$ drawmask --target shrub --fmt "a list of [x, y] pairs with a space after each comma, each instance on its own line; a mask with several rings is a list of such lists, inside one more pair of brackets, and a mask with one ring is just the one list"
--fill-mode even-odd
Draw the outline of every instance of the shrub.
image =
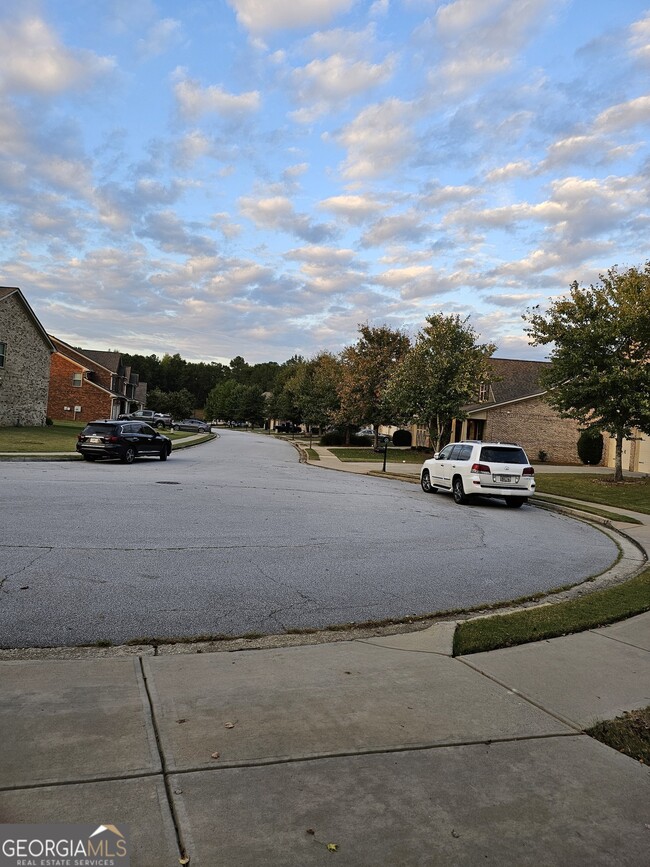
[[589, 428], [581, 432], [577, 445], [578, 455], [583, 464], [598, 465], [602, 458], [604, 443], [602, 434], [593, 428]]
[[48, 426], [52, 426], [54, 423], [51, 417], [46, 417], [45, 424]]
[[394, 432], [392, 439], [393, 443], [396, 447], [407, 446], [412, 446], [412, 435], [410, 431], [401, 429]]

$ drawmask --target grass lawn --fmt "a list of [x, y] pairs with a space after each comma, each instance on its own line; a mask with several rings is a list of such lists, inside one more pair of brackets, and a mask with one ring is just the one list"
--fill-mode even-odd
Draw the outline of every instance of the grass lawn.
[[508, 614], [482, 618], [464, 622], [457, 627], [454, 638], [454, 656], [497, 649], [555, 637], [601, 626], [650, 610], [650, 567], [636, 577], [622, 584], [591, 593], [577, 599]]
[[[375, 452], [372, 447], [328, 447], [332, 454], [340, 460], [344, 462], [369, 461], [383, 462], [383, 448], [380, 452]], [[415, 451], [410, 449], [398, 449], [389, 447], [387, 453], [387, 461], [402, 462], [421, 465], [428, 458], [433, 454]]]
[[57, 422], [50, 426], [43, 426], [31, 427], [27, 426], [15, 427], [0, 427], [0, 452], [44, 452], [74, 452], [78, 433], [85, 427], [85, 422]]
[[650, 515], [650, 477], [642, 478], [627, 478], [623, 483], [614, 483], [611, 475], [567, 473], [536, 473], [535, 479], [538, 492], [567, 497], [601, 504], [612, 507], [624, 508]]
[[[0, 452], [12, 453], [27, 452], [41, 453], [64, 452], [74, 452], [79, 432], [85, 427], [85, 422], [71, 422], [61, 421], [49, 426], [42, 426], [0, 427]], [[193, 435], [192, 432], [177, 432], [164, 431], [173, 441], [181, 440]]]

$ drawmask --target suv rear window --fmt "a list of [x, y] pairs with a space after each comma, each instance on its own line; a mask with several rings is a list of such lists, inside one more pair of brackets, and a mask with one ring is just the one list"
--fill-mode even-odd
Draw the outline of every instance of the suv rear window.
[[117, 429], [117, 425], [103, 424], [88, 424], [84, 429], [83, 434], [96, 434], [105, 435], [113, 432]]
[[487, 446], [481, 448], [480, 459], [482, 461], [513, 464], [528, 464], [527, 458], [524, 452], [521, 448], [515, 447]]

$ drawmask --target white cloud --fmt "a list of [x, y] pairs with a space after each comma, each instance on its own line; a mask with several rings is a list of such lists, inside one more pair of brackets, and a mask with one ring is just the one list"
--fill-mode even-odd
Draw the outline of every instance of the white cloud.
[[335, 54], [323, 60], [316, 59], [305, 66], [294, 70], [291, 76], [297, 101], [307, 106], [295, 115], [302, 122], [310, 121], [333, 108], [340, 109], [341, 104], [353, 96], [359, 95], [387, 81], [395, 70], [395, 56], [390, 56], [381, 64], [373, 64], [363, 61], [352, 61], [340, 54]]
[[631, 54], [638, 60], [645, 64], [650, 64], [650, 13], [643, 18], [631, 25], [628, 43]]
[[336, 137], [337, 141], [348, 150], [348, 155], [341, 167], [342, 175], [349, 180], [360, 180], [380, 177], [395, 170], [409, 158], [415, 147], [413, 127], [409, 123], [413, 118], [413, 106], [396, 98], [391, 98], [379, 104], [372, 105], [361, 111], [353, 121], [341, 130]]
[[386, 206], [378, 202], [373, 195], [341, 195], [327, 198], [318, 203], [320, 208], [331, 211], [351, 224], [360, 225], [385, 210]]
[[430, 226], [421, 222], [422, 215], [413, 211], [407, 211], [400, 214], [382, 217], [364, 233], [360, 240], [362, 246], [367, 247], [404, 242], [416, 243], [430, 233]]
[[333, 237], [336, 232], [335, 227], [330, 225], [313, 223], [307, 215], [296, 212], [290, 200], [283, 196], [262, 197], [264, 198], [241, 197], [238, 202], [241, 213], [250, 220], [259, 228], [284, 231], [309, 242], [316, 243]]
[[197, 81], [185, 77], [185, 71], [181, 69], [174, 72], [174, 77], [178, 79], [174, 85], [174, 93], [180, 114], [187, 119], [194, 120], [205, 114], [215, 113], [228, 118], [236, 117], [255, 112], [260, 108], [260, 95], [258, 91], [251, 91], [240, 94], [230, 93], [218, 85], [213, 85], [203, 88]]
[[629, 129], [639, 124], [644, 124], [650, 122], [650, 96], [643, 96], [610, 107], [601, 113], [596, 119], [594, 124], [596, 128], [609, 132]]
[[296, 3], [276, 2], [269, 0], [228, 0], [229, 5], [234, 9], [241, 25], [254, 34], [258, 34], [281, 29], [295, 29], [310, 26], [322, 26], [338, 15], [349, 10], [356, 0], [300, 0]]
[[112, 58], [101, 57], [91, 51], [67, 49], [43, 20], [37, 17], [28, 17], [18, 21], [3, 20], [0, 30], [0, 83], [1, 89], [51, 96], [69, 90], [84, 90], [90, 88], [97, 78], [113, 71], [116, 65]]
[[162, 54], [175, 45], [179, 43], [182, 38], [182, 27], [180, 21], [170, 18], [166, 18], [157, 21], [151, 26], [145, 38], [139, 40], [137, 47], [139, 56], [144, 59], [148, 59]]

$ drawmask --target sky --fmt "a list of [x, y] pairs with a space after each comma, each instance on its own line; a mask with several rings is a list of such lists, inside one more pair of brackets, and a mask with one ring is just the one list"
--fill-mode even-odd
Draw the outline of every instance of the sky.
[[252, 364], [339, 350], [357, 340], [359, 324], [388, 325], [414, 335], [434, 312], [467, 316], [480, 341], [496, 342], [498, 357], [540, 359], [548, 349], [529, 347], [522, 318], [525, 309], [565, 294], [573, 280], [587, 286], [611, 266], [641, 265], [650, 258], [650, 0], [182, 0], [0, 0], [0, 285], [19, 286], [47, 332], [77, 346], [147, 354], [180, 353], [187, 361], [227, 361], [239, 354]]

